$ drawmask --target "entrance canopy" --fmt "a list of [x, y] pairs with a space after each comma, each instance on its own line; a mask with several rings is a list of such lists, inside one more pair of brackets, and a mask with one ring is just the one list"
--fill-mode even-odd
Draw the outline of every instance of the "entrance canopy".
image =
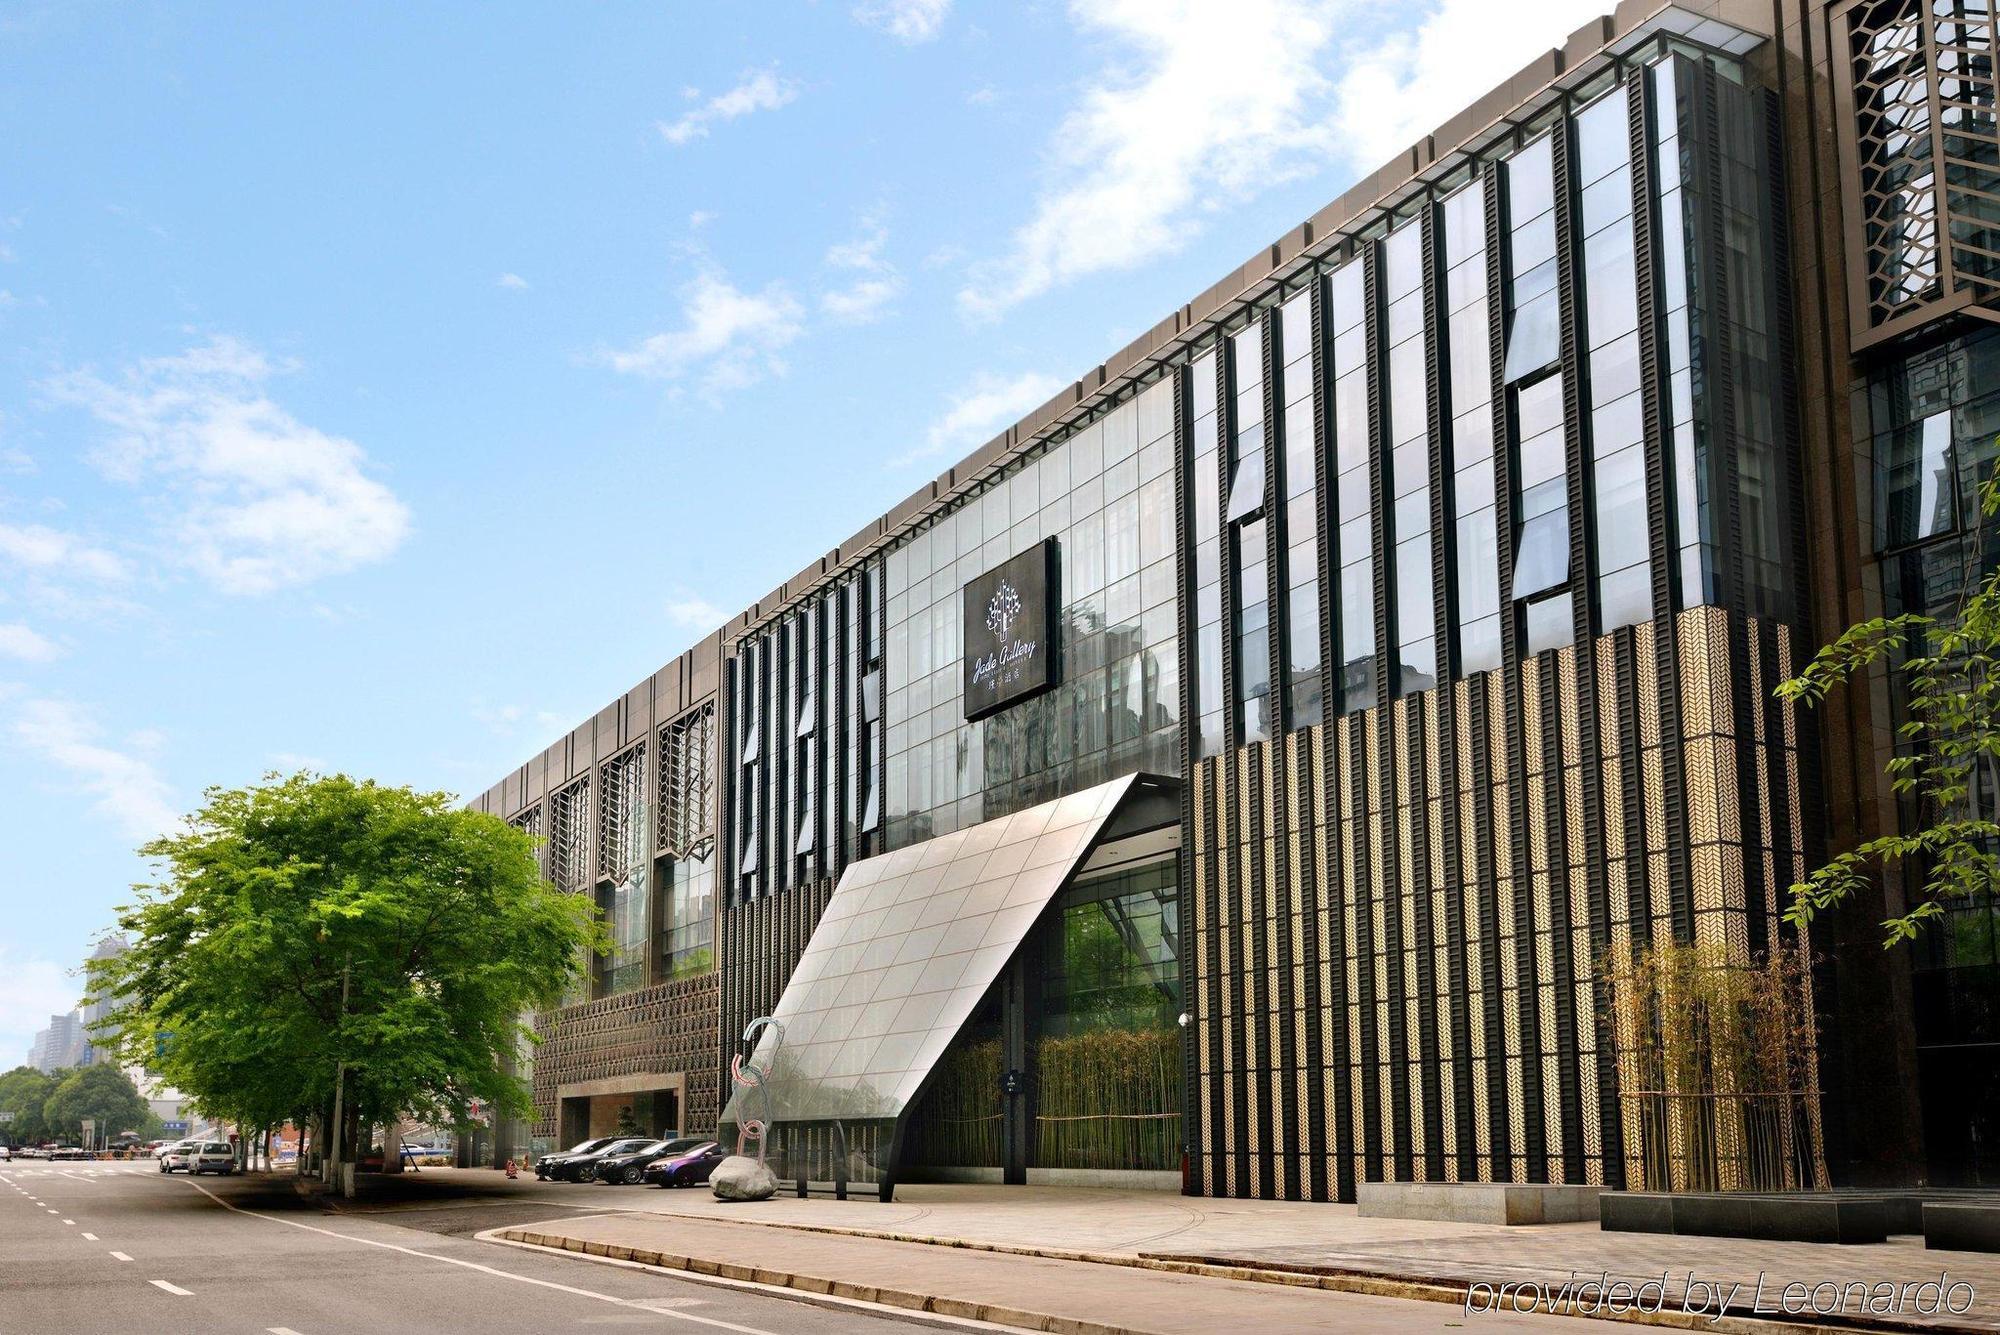
[[[754, 1061], [766, 1070], [771, 1116], [779, 1122], [895, 1118], [914, 1102], [940, 1058], [1056, 896], [1106, 835], [1178, 818], [1173, 782], [1134, 774], [1009, 816], [850, 865], [845, 871], [755, 1051]], [[761, 1111], [737, 1089], [720, 1120], [734, 1124]]]

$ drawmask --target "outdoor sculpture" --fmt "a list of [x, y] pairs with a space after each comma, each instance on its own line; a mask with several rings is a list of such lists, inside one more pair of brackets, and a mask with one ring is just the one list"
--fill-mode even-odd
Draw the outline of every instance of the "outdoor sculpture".
[[[754, 1097], [756, 1115], [740, 1117], [736, 1153], [716, 1166], [709, 1180], [715, 1198], [728, 1201], [752, 1201], [768, 1199], [776, 1193], [776, 1178], [766, 1162], [766, 1142], [771, 1120], [770, 1093], [766, 1081], [770, 1069], [738, 1053], [731, 1059], [732, 1082], [746, 1090], [742, 1110], [748, 1115]], [[769, 1016], [752, 1019], [741, 1039], [754, 1055], [756, 1038], [762, 1027], [771, 1026], [774, 1036], [769, 1061], [772, 1066], [783, 1037], [783, 1026]], [[756, 1147], [755, 1159], [746, 1154], [746, 1143], [754, 1139]]]

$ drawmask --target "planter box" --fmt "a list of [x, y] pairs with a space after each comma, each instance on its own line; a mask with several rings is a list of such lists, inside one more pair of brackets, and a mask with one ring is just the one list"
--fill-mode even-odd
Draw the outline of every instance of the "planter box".
[[1922, 1207], [1922, 1228], [1926, 1248], [1984, 1252], [2000, 1252], [2000, 1204], [1976, 1204], [1956, 1202], [1925, 1202]]
[[1587, 1221], [1598, 1217], [1598, 1199], [1606, 1190], [1600, 1186], [1484, 1183], [1409, 1183], [1383, 1182], [1357, 1184], [1357, 1212], [1359, 1216], [1512, 1225]]
[[1837, 1193], [1805, 1193], [1795, 1194], [1606, 1192], [1600, 1198], [1601, 1222], [1605, 1230], [1852, 1244], [1884, 1242], [1902, 1210], [1888, 1197]]

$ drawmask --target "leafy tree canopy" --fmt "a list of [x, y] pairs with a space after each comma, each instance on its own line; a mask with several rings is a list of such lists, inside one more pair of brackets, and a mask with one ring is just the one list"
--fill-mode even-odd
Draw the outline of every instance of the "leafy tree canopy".
[[55, 1078], [23, 1064], [0, 1076], [0, 1112], [12, 1113], [12, 1117], [0, 1130], [0, 1138], [10, 1139], [16, 1143], [32, 1144], [50, 1138], [50, 1128], [44, 1116], [45, 1105], [57, 1082]]
[[[1917, 883], [1913, 909], [1883, 922], [1886, 947], [1914, 937], [1926, 922], [1943, 914], [1949, 902], [1988, 892], [2000, 884], [2000, 569], [1977, 578], [1975, 568], [1987, 546], [1984, 532], [1975, 531], [1965, 542], [1964, 592], [1952, 618], [1907, 614], [1858, 622], [1819, 652], [1803, 673], [1776, 688], [1782, 698], [1816, 706], [1834, 687], [1863, 678], [1880, 663], [1901, 680], [1906, 716], [1898, 729], [1897, 754], [1886, 764], [1892, 789], [1915, 815], [1898, 831], [1861, 842], [1795, 884], [1788, 920], [1801, 925], [1863, 888], [1877, 869], [1904, 865]], [[1980, 486], [1978, 513], [1982, 520], [2000, 513], [2000, 474]]]
[[79, 1136], [83, 1120], [91, 1120], [98, 1135], [115, 1137], [120, 1131], [145, 1131], [151, 1111], [129, 1076], [115, 1066], [96, 1064], [70, 1070], [48, 1095], [43, 1111], [47, 1124], [66, 1139]]
[[131, 945], [121, 957], [90, 963], [91, 992], [113, 1003], [104, 1025], [125, 1060], [144, 1064], [194, 1099], [202, 1111], [255, 1126], [323, 1115], [332, 1103], [337, 1068], [344, 1066], [346, 1106], [373, 1121], [403, 1113], [456, 1121], [475, 1100], [515, 1113], [529, 1106], [524, 1084], [505, 1070], [523, 1035], [520, 1016], [556, 1002], [603, 939], [586, 897], [563, 895], [540, 877], [531, 837], [491, 815], [459, 808], [451, 796], [304, 773], [240, 789], [211, 789], [184, 829], [142, 849], [163, 872], [118, 919]]

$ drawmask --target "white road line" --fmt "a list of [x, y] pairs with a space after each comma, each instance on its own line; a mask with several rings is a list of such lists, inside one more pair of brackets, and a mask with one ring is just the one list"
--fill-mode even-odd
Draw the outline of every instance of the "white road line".
[[45, 1212], [55, 1215], [59, 1215], [59, 1210], [52, 1208], [47, 1208]]
[[780, 1335], [775, 1332], [677, 1311], [657, 1311], [639, 1302], [503, 1270], [469, 1261], [339, 1232], [279, 1217], [243, 1209], [190, 1180], [187, 1184], [224, 1208], [242, 1215], [429, 1260], [446, 1263], [501, 1278], [653, 1313], [673, 1319], [736, 1332], [740, 1335]]
[[129, 1255], [121, 1251], [112, 1250], [109, 1254], [121, 1262], [130, 1262], [134, 1259]]
[[193, 1296], [192, 1292], [164, 1280], [154, 1279], [147, 1282], [167, 1292], [179, 1296]]
[[85, 1240], [96, 1242], [99, 1240], [96, 1234], [85, 1232], [80, 1235]]
[[65, 1218], [62, 1222], [68, 1226], [75, 1226], [75, 1220]]
[[285, 1327], [275, 1327], [273, 1328], [267, 1328], [267, 1335], [300, 1335], [300, 1333], [289, 1328]]

